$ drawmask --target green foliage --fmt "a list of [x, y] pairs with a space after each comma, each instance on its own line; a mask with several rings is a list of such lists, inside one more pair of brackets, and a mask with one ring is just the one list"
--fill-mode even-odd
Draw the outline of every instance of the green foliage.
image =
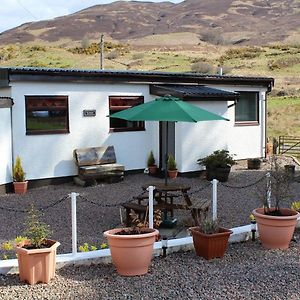
[[300, 201], [296, 201], [292, 203], [291, 207], [293, 210], [300, 211]]
[[167, 163], [168, 169], [169, 170], [177, 170], [177, 165], [175, 160], [172, 154], [169, 154]]
[[285, 68], [291, 67], [295, 65], [300, 63], [300, 57], [295, 56], [291, 56], [289, 57], [283, 57], [276, 60], [269, 60], [267, 66], [268, 64], [268, 68], [273, 71], [273, 70]]
[[223, 150], [225, 149], [221, 150], [217, 150], [215, 151], [211, 154], [203, 158], [197, 160], [197, 163], [203, 165], [207, 167], [225, 167], [229, 165], [231, 166], [235, 164], [235, 162], [233, 158], [234, 155], [230, 155], [228, 150]]
[[39, 220], [42, 216], [42, 214], [36, 209], [35, 209], [34, 205], [30, 205], [32, 206], [28, 212], [26, 223], [26, 229], [24, 233], [25, 235], [29, 239], [30, 245], [31, 245], [35, 248], [41, 248], [44, 242], [48, 237], [51, 233], [50, 226]]
[[201, 222], [201, 223], [200, 227], [202, 232], [206, 234], [211, 234], [218, 233], [219, 231], [219, 224], [218, 220], [213, 220], [209, 218], [204, 218]]
[[260, 56], [261, 54], [262, 53], [266, 51], [261, 48], [257, 47], [243, 47], [241, 48], [231, 48], [226, 51], [219, 59], [220, 64], [223, 64], [225, 60], [226, 61], [233, 59], [252, 59]]
[[84, 244], [79, 246], [79, 251], [82, 252], [95, 251], [100, 249], [104, 249], [108, 248], [108, 245], [105, 243], [101, 243], [99, 247], [98, 247], [95, 245], [89, 245], [88, 243], [84, 243]]
[[27, 240], [27, 237], [18, 236], [12, 241], [6, 241], [1, 244], [0, 243], [1, 259], [3, 259], [4, 260], [16, 258], [16, 253], [15, 255], [14, 247], [17, 245], [19, 245]]
[[25, 180], [25, 173], [22, 166], [21, 159], [18, 155], [16, 158], [16, 162], [13, 168], [13, 180], [16, 182], [24, 182]]
[[155, 164], [155, 159], [153, 153], [153, 151], [151, 150], [148, 157], [147, 161], [147, 165], [148, 167], [150, 166], [154, 166]]

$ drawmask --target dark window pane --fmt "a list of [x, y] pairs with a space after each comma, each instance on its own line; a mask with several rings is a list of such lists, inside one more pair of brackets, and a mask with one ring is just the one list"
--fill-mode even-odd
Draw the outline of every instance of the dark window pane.
[[[110, 96], [109, 99], [109, 113], [112, 114], [132, 107], [138, 105], [142, 103], [144, 103], [144, 97], [142, 96]], [[142, 121], [128, 121], [120, 119], [114, 118], [110, 118], [110, 130], [113, 131], [133, 131], [144, 130], [144, 122]]]
[[31, 134], [64, 133], [69, 132], [68, 119], [68, 96], [25, 96], [26, 106], [26, 133]]
[[238, 122], [250, 122], [254, 121], [258, 122], [258, 93], [254, 92], [238, 92], [240, 93], [240, 97], [235, 107], [235, 121]]

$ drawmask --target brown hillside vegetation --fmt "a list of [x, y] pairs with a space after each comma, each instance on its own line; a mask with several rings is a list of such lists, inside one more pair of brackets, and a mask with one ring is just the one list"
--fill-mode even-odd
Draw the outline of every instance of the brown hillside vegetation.
[[[196, 46], [201, 40], [214, 44], [235, 44], [239, 43], [251, 45], [260, 45], [276, 41], [299, 41], [300, 16], [300, 0], [250, 0], [246, 1], [232, 0], [187, 0], [177, 4], [166, 2], [159, 3], [128, 1], [119, 1], [103, 5], [97, 5], [66, 16], [60, 17], [50, 20], [28, 23], [2, 33], [0, 37], [0, 44], [4, 44], [45, 41], [50, 42], [56, 42], [67, 40], [81, 42], [84, 38], [93, 41], [99, 39], [100, 34], [104, 33], [109, 39], [140, 45], [139, 39], [143, 39], [143, 46], [156, 41], [150, 37], [174, 33], [187, 33], [196, 34], [192, 41]], [[177, 44], [186, 44], [185, 40], [177, 39]], [[160, 43], [164, 45], [164, 38], [160, 38]]]

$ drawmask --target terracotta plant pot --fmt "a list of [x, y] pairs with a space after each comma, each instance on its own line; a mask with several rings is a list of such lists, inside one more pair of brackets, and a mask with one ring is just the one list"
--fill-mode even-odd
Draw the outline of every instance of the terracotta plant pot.
[[151, 174], [155, 174], [157, 171], [157, 166], [155, 165], [151, 166], [148, 166], [149, 173]]
[[177, 178], [178, 172], [177, 170], [168, 170], [168, 175], [170, 179], [174, 179]]
[[280, 209], [283, 216], [279, 216], [265, 215], [263, 208], [257, 208], [252, 212], [255, 217], [257, 224], [260, 239], [263, 247], [267, 249], [287, 249], [293, 236], [295, 227], [297, 222], [297, 219], [300, 215], [299, 213], [293, 210], [288, 208], [284, 208]]
[[230, 234], [232, 234], [232, 231], [228, 229], [220, 227], [218, 233], [210, 234], [206, 234], [202, 232], [199, 227], [191, 227], [190, 230], [192, 234], [194, 246], [197, 255], [203, 257], [208, 260], [215, 258], [221, 258], [223, 257], [227, 247]]
[[56, 260], [56, 251], [60, 243], [52, 240], [46, 240], [50, 247], [49, 248], [33, 249], [28, 249], [20, 247], [16, 247], [17, 257], [18, 255], [19, 272], [20, 280], [25, 281], [32, 285], [39, 282], [45, 283], [49, 283], [51, 279], [55, 276]]
[[125, 276], [133, 276], [146, 274], [150, 265], [152, 257], [153, 251], [153, 247], [156, 237], [160, 233], [155, 229], [146, 229], [145, 233], [140, 234], [124, 235], [117, 235], [116, 233], [123, 230], [128, 231], [132, 228], [118, 228], [104, 232], [104, 236], [107, 238], [110, 249], [113, 262], [119, 274]]
[[28, 181], [24, 181], [26, 182], [13, 182], [14, 190], [16, 194], [23, 194], [27, 192]]

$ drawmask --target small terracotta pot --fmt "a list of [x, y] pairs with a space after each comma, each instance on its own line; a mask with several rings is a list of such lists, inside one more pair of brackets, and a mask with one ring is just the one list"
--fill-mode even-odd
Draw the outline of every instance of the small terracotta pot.
[[28, 182], [29, 181], [24, 181], [26, 182], [13, 182], [14, 190], [16, 194], [23, 194], [27, 192]]
[[115, 233], [125, 230], [129, 230], [132, 228], [117, 228], [104, 232], [104, 236], [107, 238], [111, 253], [112, 260], [119, 274], [125, 276], [133, 276], [146, 274], [150, 265], [152, 257], [153, 251], [153, 245], [159, 232], [155, 229], [147, 229], [146, 233], [139, 234], [125, 235], [118, 235]]
[[49, 283], [51, 279], [55, 276], [56, 260], [56, 251], [60, 243], [52, 240], [46, 240], [50, 247], [49, 248], [33, 249], [28, 249], [20, 247], [16, 247], [17, 257], [18, 255], [19, 272], [20, 280], [25, 281], [32, 285], [39, 282], [45, 283]]
[[157, 166], [155, 165], [151, 166], [148, 166], [149, 173], [151, 174], [155, 174], [157, 171]]
[[230, 234], [232, 234], [232, 231], [228, 229], [220, 227], [218, 233], [210, 234], [206, 234], [202, 232], [199, 227], [191, 227], [189, 229], [192, 234], [194, 246], [197, 255], [203, 257], [208, 260], [215, 258], [222, 258], [224, 255], [227, 247]]
[[178, 172], [178, 170], [168, 170], [168, 175], [170, 179], [174, 179], [177, 178]]
[[300, 215], [299, 213], [293, 210], [288, 208], [284, 208], [280, 209], [283, 216], [276, 216], [268, 215], [264, 214], [264, 208], [257, 208], [252, 212], [255, 217], [257, 224], [260, 239], [263, 247], [267, 249], [287, 249], [293, 236], [295, 227], [297, 222], [297, 219]]

